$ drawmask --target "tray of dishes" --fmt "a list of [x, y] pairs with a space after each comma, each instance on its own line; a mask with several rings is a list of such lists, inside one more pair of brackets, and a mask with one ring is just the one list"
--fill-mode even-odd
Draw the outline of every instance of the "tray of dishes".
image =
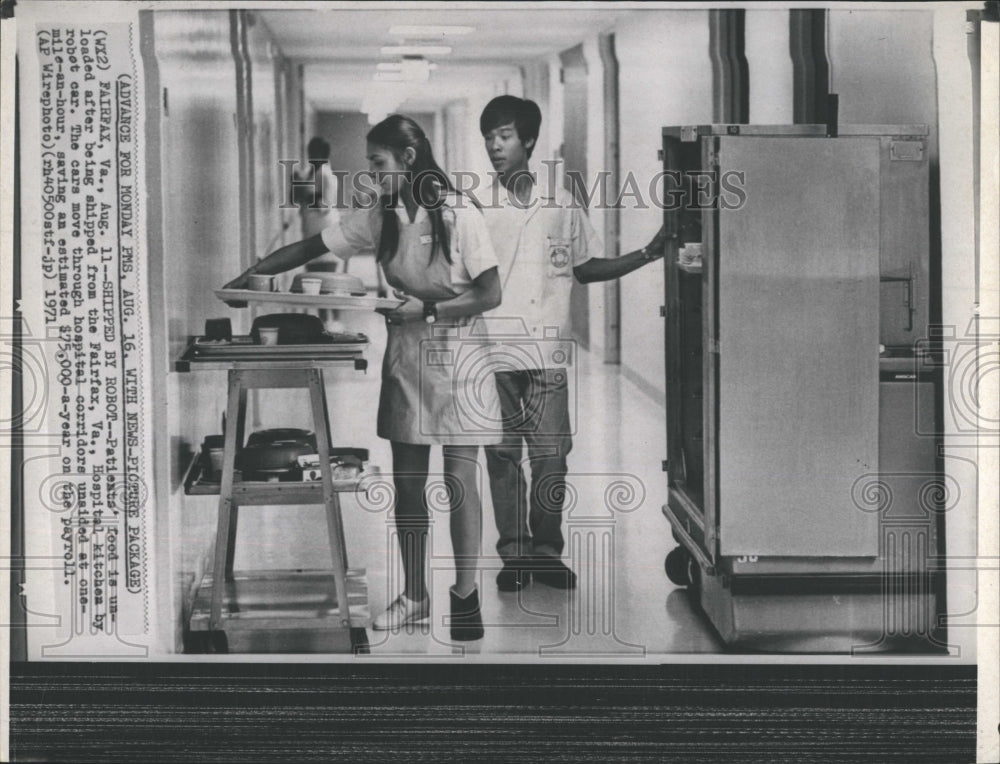
[[361, 310], [394, 309], [403, 304], [404, 300], [393, 298], [383, 298], [369, 295], [353, 294], [313, 294], [286, 292], [260, 291], [245, 289], [216, 289], [215, 294], [221, 301], [236, 301], [284, 305], [303, 308]]

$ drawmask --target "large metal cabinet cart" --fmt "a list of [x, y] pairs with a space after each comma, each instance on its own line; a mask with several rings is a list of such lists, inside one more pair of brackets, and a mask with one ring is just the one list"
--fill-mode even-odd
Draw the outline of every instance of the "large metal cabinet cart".
[[843, 126], [831, 136], [826, 125], [664, 127], [662, 155], [666, 185], [665, 225], [672, 234], [665, 257], [665, 280], [668, 505], [663, 508], [679, 546], [666, 557], [667, 574], [674, 583], [686, 585], [727, 645], [745, 649], [806, 652], [941, 651], [945, 646], [940, 614], [944, 612], [943, 575], [936, 571], [943, 546], [943, 485], [938, 443], [938, 379], [926, 351], [935, 285], [930, 266], [928, 132], [925, 126]]

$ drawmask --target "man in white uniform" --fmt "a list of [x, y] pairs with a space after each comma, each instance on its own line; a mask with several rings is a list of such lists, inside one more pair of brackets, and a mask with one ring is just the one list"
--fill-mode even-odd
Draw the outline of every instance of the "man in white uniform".
[[[618, 278], [661, 257], [665, 242], [662, 229], [645, 248], [611, 260], [601, 257], [603, 247], [584, 210], [565, 189], [539, 189], [527, 166], [540, 129], [541, 114], [535, 102], [507, 95], [492, 99], [481, 115], [480, 126], [497, 178], [489, 200], [483, 200], [483, 211], [498, 259], [503, 299], [490, 315], [491, 327], [513, 327], [527, 335], [509, 364], [518, 368], [496, 372], [505, 435], [501, 444], [486, 448], [495, 518], [499, 534], [498, 551], [505, 565], [496, 578], [500, 591], [517, 591], [533, 580], [559, 588], [575, 588], [577, 575], [560, 560], [564, 545], [561, 515], [567, 469], [566, 457], [572, 446], [568, 405], [568, 367], [575, 363], [570, 317], [570, 295], [574, 276], [581, 284]], [[525, 477], [521, 465], [523, 444], [527, 444], [532, 486], [529, 500]]]

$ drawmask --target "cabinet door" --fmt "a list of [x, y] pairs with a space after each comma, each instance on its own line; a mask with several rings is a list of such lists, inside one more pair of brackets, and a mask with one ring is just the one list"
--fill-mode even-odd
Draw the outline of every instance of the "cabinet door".
[[729, 137], [720, 139], [719, 171], [742, 173], [746, 202], [738, 209], [718, 212], [718, 451], [720, 552], [724, 555], [793, 556], [876, 556], [878, 549], [878, 517], [855, 504], [856, 480], [878, 472], [879, 247], [879, 144], [877, 138], [779, 138]]

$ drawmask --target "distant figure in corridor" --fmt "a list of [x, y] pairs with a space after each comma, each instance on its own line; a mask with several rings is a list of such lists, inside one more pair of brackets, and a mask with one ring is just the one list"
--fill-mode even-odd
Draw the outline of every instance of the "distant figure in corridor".
[[[301, 220], [302, 238], [308, 238], [321, 232], [325, 228], [336, 223], [339, 215], [336, 205], [338, 197], [338, 181], [330, 169], [329, 162], [331, 146], [323, 137], [316, 136], [310, 140], [307, 149], [307, 168], [295, 172], [292, 199], [298, 207]], [[337, 259], [331, 255], [324, 255], [307, 264], [307, 269], [334, 271], [337, 266]], [[329, 265], [326, 269], [320, 265]]]
[[[318, 234], [327, 227], [337, 224], [340, 215], [337, 208], [338, 192], [338, 180], [331, 170], [329, 164], [331, 146], [323, 137], [316, 136], [310, 140], [307, 149], [308, 164], [306, 170], [295, 172], [295, 183], [293, 187], [293, 201], [298, 205], [303, 239], [307, 239]], [[305, 264], [305, 272], [337, 272], [339, 261], [333, 254], [327, 253]], [[313, 312], [318, 313], [327, 331], [335, 332], [343, 330], [337, 311], [323, 308]]]

